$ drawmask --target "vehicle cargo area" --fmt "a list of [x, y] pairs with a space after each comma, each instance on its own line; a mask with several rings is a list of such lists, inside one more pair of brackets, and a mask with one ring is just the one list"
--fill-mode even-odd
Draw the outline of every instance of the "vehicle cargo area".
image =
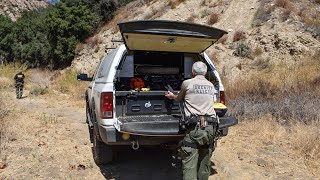
[[[116, 104], [117, 108], [116, 116], [119, 117], [142, 115], [152, 115], [159, 114], [166, 115], [177, 114], [181, 115], [181, 106], [177, 103], [164, 97], [165, 92], [169, 90], [177, 93], [181, 85], [184, 80], [192, 78], [192, 64], [196, 61], [203, 61], [202, 57], [197, 54], [180, 53], [135, 51], [131, 51], [122, 59], [118, 68], [115, 80], [116, 96]], [[209, 72], [207, 77], [213, 81], [215, 79]]]
[[[121, 131], [155, 135], [168, 134], [172, 135], [179, 134], [179, 120], [182, 116], [182, 106], [181, 104], [168, 99], [164, 97], [165, 92], [169, 90], [177, 93], [183, 81], [186, 79], [192, 78], [192, 72], [191, 74], [192, 65], [195, 61], [204, 60], [197, 54], [156, 52], [136, 51], [131, 51], [122, 59], [118, 68], [115, 81], [116, 93], [116, 115], [120, 124]], [[209, 73], [208, 78], [215, 79]]]

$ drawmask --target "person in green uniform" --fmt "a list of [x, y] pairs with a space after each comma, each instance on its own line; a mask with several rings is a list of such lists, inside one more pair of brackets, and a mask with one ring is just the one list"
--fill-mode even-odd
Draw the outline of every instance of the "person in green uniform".
[[192, 69], [192, 74], [193, 78], [184, 81], [181, 86], [181, 91], [176, 95], [169, 91], [165, 93], [165, 97], [178, 102], [182, 101], [185, 115], [183, 120], [181, 126], [185, 127], [185, 138], [181, 141], [182, 161], [183, 180], [207, 180], [211, 172], [211, 156], [214, 149], [215, 134], [217, 129], [218, 123], [217, 117], [214, 108], [214, 92], [215, 90], [213, 84], [206, 79], [205, 75], [207, 71], [207, 66], [203, 62], [199, 61], [193, 64]]

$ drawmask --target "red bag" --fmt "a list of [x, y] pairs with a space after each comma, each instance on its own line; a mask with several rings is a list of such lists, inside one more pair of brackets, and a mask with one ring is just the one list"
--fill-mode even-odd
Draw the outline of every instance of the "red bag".
[[144, 81], [140, 78], [130, 78], [130, 88], [133, 89], [140, 89], [144, 87], [145, 86]]

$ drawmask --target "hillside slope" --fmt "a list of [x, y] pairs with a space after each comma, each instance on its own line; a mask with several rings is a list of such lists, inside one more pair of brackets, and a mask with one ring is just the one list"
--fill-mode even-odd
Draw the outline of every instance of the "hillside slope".
[[[139, 0], [131, 3], [118, 11], [114, 19], [101, 28], [99, 32], [87, 40], [84, 44], [80, 44], [76, 50], [76, 56], [73, 62], [72, 66], [79, 70], [90, 72], [95, 68], [97, 63], [105, 54], [106, 48], [115, 47], [119, 44], [110, 43], [112, 39], [121, 39], [116, 23], [121, 21], [147, 19], [161, 19], [193, 22], [207, 25], [212, 15], [216, 13], [219, 17], [219, 21], [211, 26], [226, 29], [229, 33], [225, 41], [219, 44], [214, 45], [206, 51], [216, 64], [219, 71], [227, 78], [232, 79], [249, 71], [265, 69], [265, 67], [282, 63], [291, 64], [298, 62], [304, 57], [314, 55], [320, 47], [319, 38], [319, 24], [315, 24], [313, 29], [302, 21], [306, 19], [304, 17], [318, 17], [320, 9], [319, 4], [312, 4], [306, 0], [304, 5], [298, 4], [291, 4], [291, 10], [281, 7], [273, 1], [266, 0], [262, 1], [254, 0], [235, 0], [231, 1], [223, 0], [200, 1], [194, 0], [189, 0], [182, 3], [179, 1], [152, 1], [147, 3], [143, 0]], [[238, 49], [240, 43], [249, 47], [251, 54], [245, 57], [239, 57], [234, 55], [234, 51]], [[243, 39], [234, 43], [233, 38], [238, 32], [243, 32]], [[312, 7], [308, 13], [302, 9], [306, 6]]]
[[47, 0], [1, 0], [0, 3], [0, 15], [5, 15], [9, 17], [13, 20], [16, 20], [19, 16], [20, 18], [21, 13], [26, 10], [28, 11], [46, 7], [48, 4]]

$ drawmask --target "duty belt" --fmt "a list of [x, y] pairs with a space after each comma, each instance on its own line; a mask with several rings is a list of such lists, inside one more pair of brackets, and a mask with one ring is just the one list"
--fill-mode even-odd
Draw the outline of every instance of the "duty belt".
[[184, 140], [180, 142], [180, 145], [183, 147], [190, 147], [196, 149], [200, 149], [204, 148], [202, 149], [214, 148], [214, 143], [210, 143], [210, 145], [199, 145], [193, 142], [184, 141]]
[[216, 118], [215, 118], [208, 116], [192, 116], [186, 119], [190, 122], [189, 123], [193, 124], [193, 123], [195, 124], [201, 121], [202, 120], [204, 120], [209, 123], [215, 123], [217, 121]]
[[192, 116], [188, 118], [186, 118], [186, 119], [181, 125], [186, 128], [189, 128], [198, 124], [199, 124], [202, 129], [206, 127], [206, 125], [208, 125], [218, 123], [217, 118], [215, 118], [208, 116]]

